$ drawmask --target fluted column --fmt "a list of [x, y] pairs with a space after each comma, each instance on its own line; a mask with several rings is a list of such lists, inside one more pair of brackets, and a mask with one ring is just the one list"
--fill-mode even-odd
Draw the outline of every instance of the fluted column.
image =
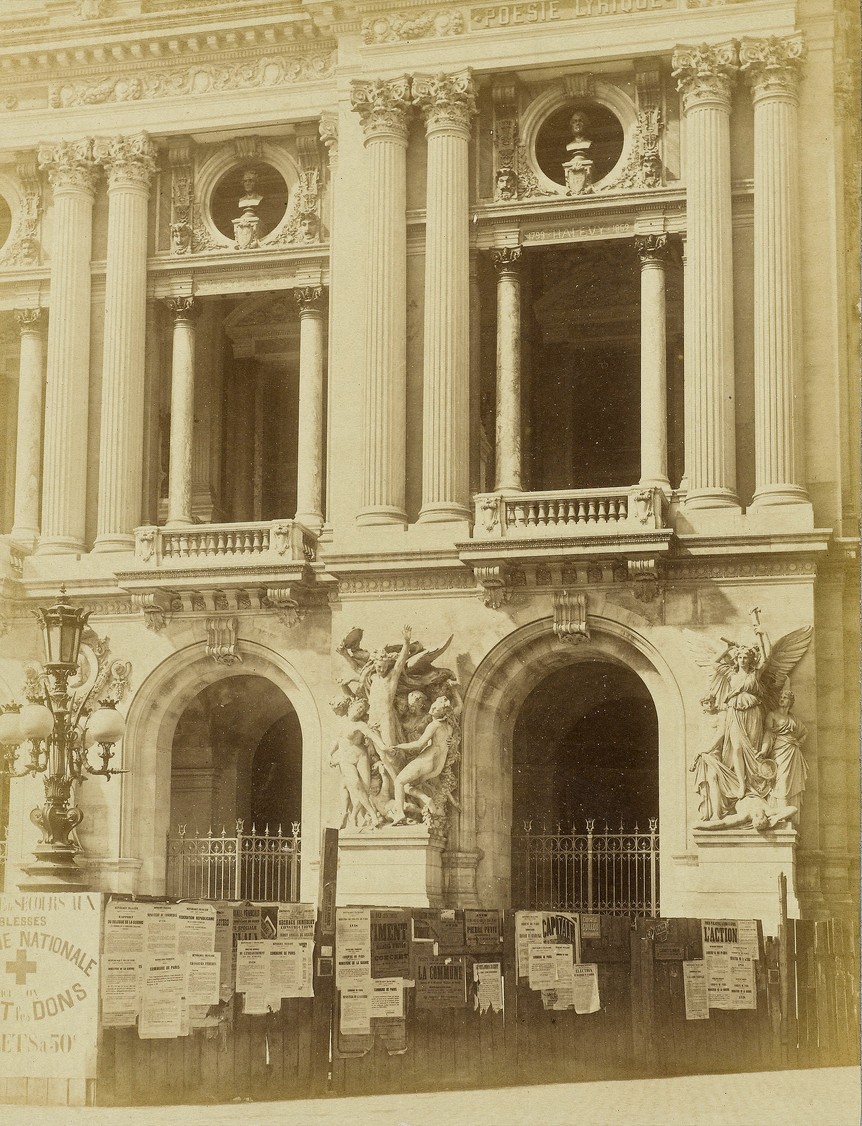
[[734, 43], [717, 46], [679, 47], [672, 58], [685, 120], [688, 266], [685, 329], [686, 463], [688, 478], [687, 508], [736, 507], [733, 281], [730, 158], [730, 120], [732, 87], [738, 61]]
[[667, 254], [667, 235], [661, 234], [635, 237], [635, 248], [641, 262], [641, 311], [640, 322], [641, 356], [640, 380], [641, 390], [641, 486], [660, 487], [669, 493], [670, 485], [667, 470], [668, 445], [667, 430], [666, 292], [665, 285], [665, 269]]
[[521, 247], [508, 247], [493, 250], [493, 260], [497, 275], [496, 418], [496, 460], [495, 487], [498, 492], [520, 492], [522, 487], [521, 444], [521, 318], [520, 273]]
[[368, 176], [365, 193], [368, 211], [368, 269], [362, 428], [363, 442], [361, 508], [356, 521], [362, 525], [405, 524], [406, 430], [406, 159], [410, 81], [406, 76], [390, 81], [353, 82], [351, 92], [353, 108], [360, 114], [368, 157]]
[[475, 113], [475, 89], [469, 69], [456, 74], [418, 75], [413, 78], [413, 98], [424, 114], [428, 149], [427, 178], [423, 375], [423, 477], [421, 522], [467, 519], [469, 515], [469, 206], [468, 153], [472, 119]]
[[299, 307], [300, 325], [299, 356], [299, 413], [298, 438], [297, 501], [296, 520], [317, 532], [323, 526], [322, 497], [323, 462], [324, 354], [324, 312], [325, 304], [323, 287], [313, 286], [294, 290]]
[[91, 287], [90, 269], [93, 207], [97, 171], [89, 139], [42, 146], [39, 151], [39, 166], [47, 171], [53, 190], [53, 238], [49, 326], [47, 344], [42, 511], [42, 530], [38, 551], [46, 555], [82, 552], [85, 538], [90, 344]]
[[194, 427], [195, 321], [200, 309], [199, 304], [191, 295], [166, 299], [165, 303], [173, 317], [169, 469], [167, 526], [173, 527], [192, 524]]
[[109, 202], [101, 414], [97, 535], [93, 551], [126, 551], [134, 546], [133, 528], [140, 523], [143, 470], [144, 390], [146, 298], [147, 212], [150, 181], [155, 168], [156, 148], [145, 133], [136, 136], [99, 139], [94, 143], [94, 156], [106, 168]]
[[16, 310], [15, 314], [20, 330], [20, 345], [15, 478], [14, 513], [11, 539], [16, 542], [33, 546], [39, 537], [39, 512], [42, 462], [42, 432], [45, 373], [44, 327], [46, 318], [41, 308]]
[[800, 483], [799, 439], [796, 408], [800, 377], [802, 324], [800, 308], [798, 127], [797, 118], [799, 73], [805, 50], [801, 34], [783, 39], [744, 41], [740, 47], [740, 62], [751, 84], [754, 109], [754, 276], [755, 484], [754, 506], [806, 502], [809, 498]]

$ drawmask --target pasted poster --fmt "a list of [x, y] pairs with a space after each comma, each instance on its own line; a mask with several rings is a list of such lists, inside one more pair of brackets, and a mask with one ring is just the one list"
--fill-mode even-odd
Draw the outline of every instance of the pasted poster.
[[404, 1016], [404, 1001], [403, 980], [399, 977], [381, 978], [372, 980], [371, 1007], [371, 1019], [397, 1019]]
[[683, 961], [683, 973], [685, 1008], [686, 1020], [696, 1020], [709, 1019], [709, 1012], [706, 971], [704, 959]]
[[282, 939], [313, 939], [316, 916], [316, 905], [312, 903], [291, 903], [289, 904], [279, 904], [277, 916], [277, 938]]
[[141, 1039], [158, 1038], [175, 1038], [189, 1033], [188, 1014], [186, 999], [186, 974], [185, 959], [178, 956], [151, 958], [144, 964], [141, 985], [141, 1006], [138, 1027]]
[[135, 954], [143, 956], [146, 948], [146, 923], [148, 907], [146, 903], [117, 900], [110, 900], [106, 906], [104, 916], [103, 949], [106, 955], [124, 955]]
[[177, 940], [177, 951], [181, 954], [189, 952], [212, 952], [215, 946], [216, 910], [212, 904], [200, 903], [179, 903], [177, 907], [178, 933]]
[[342, 1034], [349, 1035], [368, 1035], [371, 1030], [371, 1015], [372, 1005], [371, 992], [372, 984], [370, 978], [363, 983], [351, 984], [340, 991], [340, 1006], [339, 1029]]
[[527, 978], [529, 974], [529, 951], [531, 946], [541, 944], [559, 944], [572, 945], [575, 962], [579, 962], [581, 956], [579, 915], [560, 911], [519, 911], [515, 913], [517, 969], [519, 978]]
[[463, 1006], [466, 1002], [466, 969], [464, 957], [455, 956], [433, 956], [417, 962], [415, 984], [416, 991], [415, 1002], [417, 1008], [436, 1009]]
[[335, 984], [339, 989], [346, 985], [355, 985], [371, 978], [371, 969], [370, 908], [338, 908], [336, 912], [336, 939]]
[[517, 911], [515, 917], [517, 969], [518, 977], [527, 978], [529, 970], [529, 947], [534, 944], [539, 944], [543, 942], [542, 920], [542, 912], [534, 911]]
[[462, 912], [451, 909], [415, 908], [412, 913], [413, 925], [413, 938], [423, 940], [430, 939], [438, 943], [439, 948], [461, 948], [464, 944], [464, 921]]
[[726, 1009], [757, 1009], [755, 972], [756, 950], [756, 922], [752, 933], [751, 920], [702, 920], [702, 940], [709, 1008]]
[[495, 910], [473, 909], [467, 909], [464, 913], [464, 920], [466, 944], [469, 950], [497, 950], [501, 944], [500, 921], [499, 912]]
[[94, 1078], [96, 1074], [96, 1046], [98, 1034], [102, 897], [98, 893], [28, 894], [0, 894], [0, 1077], [46, 1077], [62, 1079]]
[[151, 903], [147, 905], [145, 927], [145, 955], [150, 958], [169, 958], [175, 956], [178, 952], [179, 928], [179, 917], [176, 905]]
[[483, 1013], [489, 1010], [496, 1012], [501, 1011], [503, 1007], [503, 999], [501, 966], [499, 962], [481, 963], [476, 962], [473, 967], [474, 980], [476, 985], [476, 1008]]
[[580, 964], [572, 966], [572, 983], [574, 1008], [577, 1014], [588, 1014], [596, 1012], [600, 1009], [600, 1001], [597, 964]]
[[410, 975], [410, 941], [411, 933], [410, 912], [406, 910], [372, 908], [370, 916], [371, 944], [371, 976], [378, 979], [395, 977], [406, 978]]
[[135, 1025], [140, 1007], [141, 965], [137, 955], [111, 955], [104, 952], [101, 970], [101, 1022], [104, 1027], [129, 1027]]

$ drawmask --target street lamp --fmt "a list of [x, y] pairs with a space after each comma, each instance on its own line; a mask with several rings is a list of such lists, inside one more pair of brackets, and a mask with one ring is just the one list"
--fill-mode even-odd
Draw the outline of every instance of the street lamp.
[[[44, 675], [28, 693], [28, 702], [22, 706], [14, 702], [0, 708], [0, 773], [14, 778], [43, 773], [46, 801], [32, 810], [29, 817], [43, 835], [34, 852], [36, 862], [23, 867], [30, 879], [18, 886], [23, 890], [81, 890], [85, 877], [73, 858], [78, 847], [69, 840], [69, 835], [81, 822], [84, 814], [74, 805], [73, 788], [92, 774], [107, 778], [122, 772], [110, 766], [114, 746], [123, 736], [124, 722], [114, 700], [104, 699], [95, 710], [90, 705], [92, 690], [79, 698], [69, 691], [68, 680], [77, 670], [80, 645], [90, 612], [69, 605], [64, 599], [66, 589], [62, 587], [58, 603], [36, 611], [42, 629], [45, 652]], [[101, 767], [90, 765], [88, 750], [94, 744], [99, 744]], [[30, 742], [29, 759], [19, 769], [18, 760], [22, 743]]]

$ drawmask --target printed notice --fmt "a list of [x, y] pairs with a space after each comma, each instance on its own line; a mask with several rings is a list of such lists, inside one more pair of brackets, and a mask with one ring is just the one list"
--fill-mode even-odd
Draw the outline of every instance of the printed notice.
[[441, 948], [460, 947], [464, 946], [464, 926], [462, 912], [453, 910], [440, 910], [429, 908], [417, 908], [412, 912], [413, 924], [413, 938], [418, 939], [431, 939], [437, 942]]
[[503, 1005], [501, 963], [493, 962], [491, 963], [475, 963], [473, 967], [474, 980], [476, 984], [476, 1008], [482, 1013], [490, 1010], [494, 1012], [502, 1011]]
[[466, 944], [469, 950], [496, 950], [501, 944], [500, 926], [500, 914], [494, 910], [467, 909], [464, 914]]
[[371, 976], [378, 979], [394, 977], [408, 977], [410, 973], [410, 912], [398, 909], [372, 909], [370, 915], [371, 951]]
[[177, 949], [180, 954], [191, 952], [211, 953], [214, 949], [216, 921], [216, 909], [210, 904], [200, 904], [182, 903], [177, 906], [178, 929], [177, 940]]
[[263, 991], [267, 989], [269, 982], [269, 961], [268, 954], [269, 942], [263, 941], [238, 941], [237, 946], [236, 979], [236, 992], [246, 992]]
[[313, 939], [284, 939], [268, 942], [269, 972], [269, 994], [278, 998], [313, 997], [312, 967], [313, 963]]
[[580, 961], [580, 920], [579, 915], [566, 912], [542, 912], [542, 940], [547, 943], [569, 944], [573, 947], [575, 963]]
[[534, 944], [539, 944], [543, 942], [542, 922], [542, 912], [518, 911], [515, 916], [516, 933], [517, 972], [519, 977], [524, 978], [528, 977], [529, 969], [529, 947]]
[[700, 1020], [709, 1018], [709, 1010], [705, 961], [701, 960], [683, 961], [683, 970], [685, 1006], [686, 1020]]
[[759, 948], [757, 926], [757, 920], [737, 920], [736, 923], [738, 931], [738, 940], [739, 944], [749, 950], [751, 956], [756, 962], [759, 958]]
[[216, 908], [216, 920], [214, 946], [215, 952], [220, 954], [220, 1000], [227, 1001], [234, 992], [235, 956], [233, 919], [234, 910], [232, 906], [219, 904]]
[[101, 1022], [104, 1027], [128, 1027], [136, 1024], [140, 1003], [140, 965], [137, 956], [107, 955], [103, 957], [101, 983]]
[[316, 906], [312, 903], [279, 904], [277, 919], [277, 931], [279, 939], [313, 939], [316, 915]]
[[418, 961], [416, 967], [416, 1007], [435, 1009], [463, 1006], [466, 1002], [466, 969], [463, 957], [436, 956]]
[[178, 910], [176, 906], [164, 904], [149, 904], [146, 913], [146, 944], [145, 951], [148, 959], [175, 957], [178, 953], [179, 923]]
[[371, 983], [370, 979], [363, 985], [353, 985], [345, 987], [340, 993], [340, 1012], [339, 1029], [342, 1034], [357, 1035], [368, 1035], [371, 1030]]
[[580, 914], [580, 925], [581, 937], [585, 939], [601, 939], [601, 916], [596, 914]]
[[579, 1014], [587, 1014], [597, 1012], [600, 1008], [600, 1001], [598, 979], [598, 970], [596, 964], [581, 964], [572, 966], [572, 977], [573, 999], [575, 1011]]
[[187, 974], [187, 987], [186, 998], [189, 1006], [207, 1006], [219, 1004], [219, 975], [220, 957], [218, 953], [192, 951], [185, 955]]
[[557, 978], [556, 963], [556, 957], [553, 945], [539, 944], [531, 944], [528, 949], [528, 978], [530, 990], [544, 990], [551, 989], [555, 986]]
[[144, 954], [146, 942], [146, 927], [147, 905], [143, 903], [136, 903], [112, 900], [105, 909], [104, 924], [104, 950], [106, 955]]
[[737, 1009], [756, 1009], [755, 964], [750, 955], [750, 949], [743, 946], [731, 946], [728, 955], [729, 965], [730, 1007]]
[[175, 1038], [183, 1035], [187, 1028], [185, 990], [186, 973], [183, 958], [152, 958], [144, 965], [141, 988], [141, 1006], [139, 1022], [139, 1037], [144, 1038]]
[[371, 1007], [371, 1017], [375, 1019], [400, 1018], [404, 1016], [403, 993], [403, 983], [401, 977], [376, 979], [372, 980]]
[[371, 976], [370, 910], [366, 908], [338, 908], [336, 914], [336, 946], [335, 983], [337, 988], [367, 981]]

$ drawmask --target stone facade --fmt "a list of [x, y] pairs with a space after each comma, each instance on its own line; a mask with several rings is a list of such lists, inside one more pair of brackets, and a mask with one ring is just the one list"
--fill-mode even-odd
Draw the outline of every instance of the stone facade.
[[[856, 572], [858, 385], [856, 338], [859, 138], [855, 118], [857, 14], [851, 4], [589, 0], [472, 6], [282, 4], [124, 0], [92, 5], [30, 0], [0, 22], [0, 240], [0, 356], [5, 454], [0, 467], [0, 687], [15, 698], [41, 646], [30, 612], [66, 586], [71, 601], [92, 608], [90, 648], [109, 637], [111, 657], [129, 663], [121, 778], [79, 787], [80, 840], [94, 887], [159, 894], [165, 889], [165, 833], [199, 811], [202, 831], [252, 815], [261, 741], [289, 713], [301, 783], [277, 815], [302, 821], [304, 899], [316, 895], [319, 836], [346, 797], [329, 751], [341, 736], [332, 696], [373, 695], [373, 652], [387, 645], [394, 660], [404, 624], [414, 639], [390, 709], [434, 669], [448, 669], [450, 789], [433, 789], [435, 765], [418, 775], [412, 824], [369, 823], [345, 831], [342, 892], [353, 902], [519, 906], [511, 884], [514, 819], [527, 808], [551, 820], [593, 800], [595, 818], [625, 817], [634, 799], [602, 797], [590, 765], [553, 767], [574, 802], [529, 806], [527, 776], [555, 789], [518, 722], [532, 694], [553, 675], [575, 688], [599, 668], [628, 670], [636, 687], [582, 707], [559, 697], [560, 738], [590, 713], [590, 738], [609, 741], [641, 696], [658, 734], [640, 769], [655, 779], [663, 914], [776, 918], [778, 873], [791, 876], [791, 910], [810, 916], [854, 909], [858, 831]], [[814, 627], [792, 669], [793, 713], [806, 728], [804, 801], [759, 831], [735, 807], [761, 775], [733, 764], [726, 705], [705, 709], [719, 648], [757, 646], [762, 669], [782, 636]], [[28, 815], [43, 785], [30, 776], [5, 782], [10, 891], [34, 842]], [[710, 746], [742, 788], [705, 820], [697, 782]], [[762, 743], [778, 681], [754, 701], [755, 756], [782, 765]], [[248, 699], [246, 723], [213, 735], [218, 706]], [[368, 643], [363, 674], [346, 659], [357, 629]]]

